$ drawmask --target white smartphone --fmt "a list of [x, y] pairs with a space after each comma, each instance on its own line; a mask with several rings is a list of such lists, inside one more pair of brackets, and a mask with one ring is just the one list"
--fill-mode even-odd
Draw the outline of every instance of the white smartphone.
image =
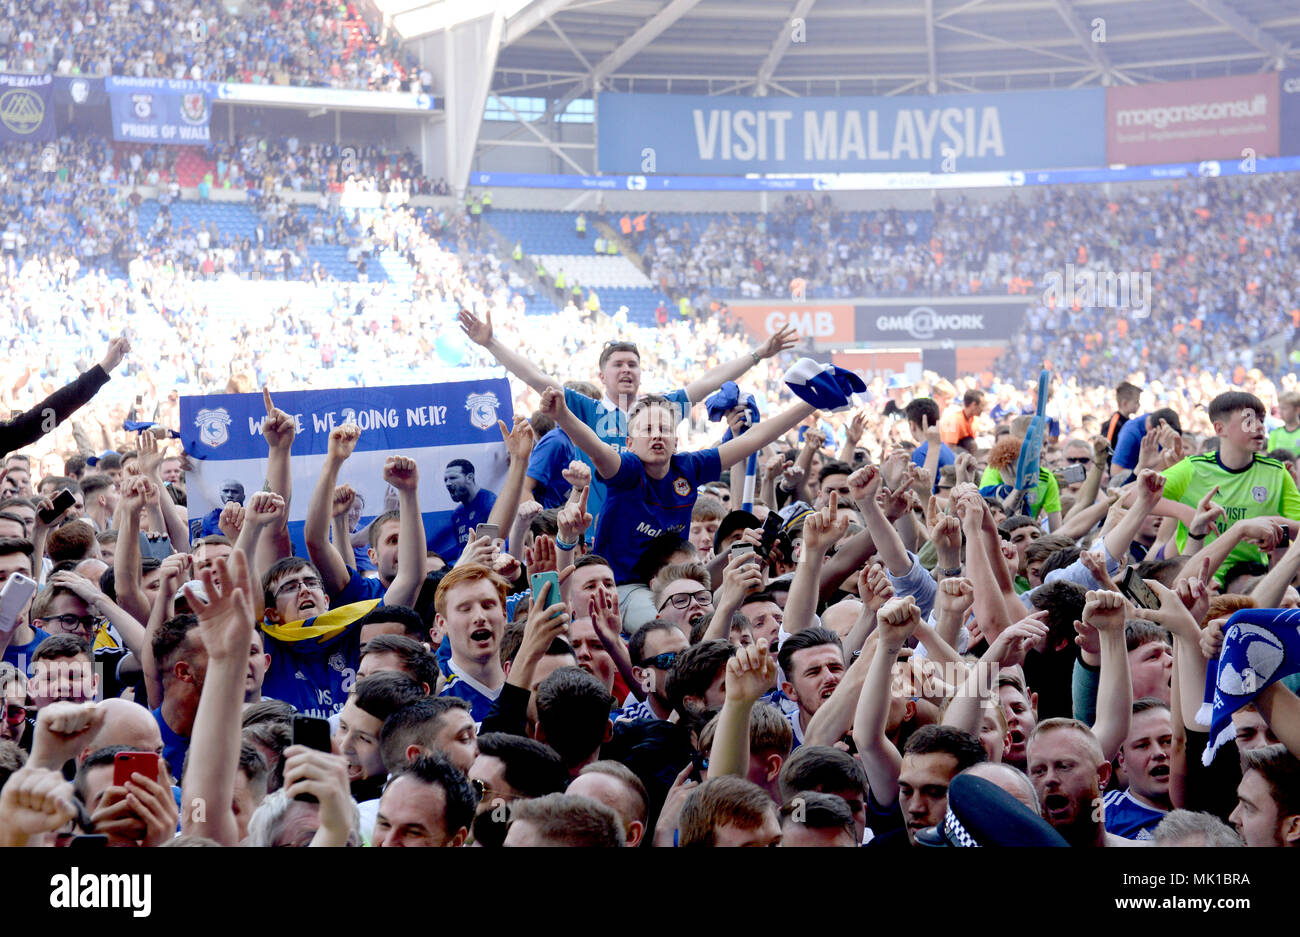
[[37, 583], [30, 577], [20, 573], [13, 573], [9, 577], [0, 593], [0, 634], [11, 634], [19, 625], [19, 617], [38, 590]]

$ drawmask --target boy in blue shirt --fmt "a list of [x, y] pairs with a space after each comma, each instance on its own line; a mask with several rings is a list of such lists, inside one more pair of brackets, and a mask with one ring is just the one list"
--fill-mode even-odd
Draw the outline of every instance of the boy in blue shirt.
[[698, 487], [719, 478], [722, 465], [733, 465], [776, 440], [816, 410], [811, 404], [800, 402], [717, 447], [689, 453], [676, 453], [676, 429], [679, 416], [674, 400], [654, 395], [640, 399], [628, 412], [628, 450], [619, 454], [568, 408], [565, 396], [554, 387], [547, 387], [538, 409], [555, 420], [593, 461], [598, 476], [608, 489], [604, 509], [597, 523], [594, 552], [608, 559], [618, 584], [630, 583], [632, 571], [651, 540], [668, 532], [679, 532], [687, 536]]
[[[603, 400], [594, 400], [575, 390], [566, 388], [562, 393], [565, 407], [608, 448], [617, 453], [628, 448], [629, 409], [640, 395], [641, 361], [636, 344], [623, 341], [606, 342], [599, 359], [600, 380], [604, 390]], [[737, 359], [720, 364], [686, 386], [668, 393], [666, 400], [676, 405], [676, 420], [684, 419], [691, 407], [728, 381], [734, 381], [761, 362], [793, 347], [798, 341], [795, 328], [788, 327], [772, 335], [761, 348]], [[518, 352], [505, 348], [494, 336], [489, 312], [481, 320], [470, 310], [462, 310], [458, 317], [463, 330], [472, 341], [482, 346], [506, 369], [541, 395], [559, 383], [542, 373], [534, 363]], [[586, 510], [597, 518], [603, 514], [606, 491], [598, 474], [594, 472]], [[591, 465], [590, 454], [567, 425], [565, 430]]]

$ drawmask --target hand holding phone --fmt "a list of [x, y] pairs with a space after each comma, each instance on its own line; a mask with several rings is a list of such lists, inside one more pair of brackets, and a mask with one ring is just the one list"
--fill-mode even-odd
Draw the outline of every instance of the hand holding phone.
[[1135, 567], [1128, 567], [1118, 585], [1122, 594], [1139, 607], [1145, 609], [1160, 609], [1160, 600], [1146, 583], [1142, 580]]
[[119, 752], [114, 758], [114, 765], [113, 786], [124, 787], [134, 774], [138, 773], [152, 780], [157, 780], [159, 769], [159, 755], [155, 752]]
[[38, 516], [42, 524], [47, 526], [52, 523], [67, 510], [75, 505], [75, 497], [70, 489], [64, 488], [55, 496], [49, 509], [43, 509], [38, 512]]
[[[292, 744], [304, 746], [319, 751], [327, 753], [331, 752], [330, 727], [328, 720], [314, 717], [294, 716], [292, 722]], [[295, 799], [304, 802], [315, 803], [319, 800], [312, 794], [300, 794]]]
[[533, 603], [543, 608], [547, 607], [560, 601], [560, 586], [558, 573], [554, 571], [544, 571], [530, 575], [530, 585]]
[[16, 572], [11, 574], [0, 592], [0, 634], [10, 634], [15, 631], [21, 619], [22, 613], [38, 590], [37, 584], [32, 578], [21, 573]]

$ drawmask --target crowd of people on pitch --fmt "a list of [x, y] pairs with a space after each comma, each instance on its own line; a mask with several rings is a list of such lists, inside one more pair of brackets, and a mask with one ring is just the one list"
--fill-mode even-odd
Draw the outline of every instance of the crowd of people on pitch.
[[[189, 517], [184, 456], [168, 438], [173, 412], [110, 452], [40, 449], [129, 374], [147, 371], [142, 349], [116, 337], [99, 363], [0, 426], [0, 697], [0, 841], [6, 845], [579, 846], [1286, 846], [1300, 843], [1300, 664], [1282, 627], [1300, 604], [1299, 397], [1292, 383], [1269, 400], [1238, 386], [1217, 392], [1193, 418], [1126, 380], [1075, 423], [1011, 411], [967, 381], [888, 388], [858, 408], [852, 380], [796, 355], [793, 329], [706, 361], [677, 359], [669, 329], [654, 348], [623, 337], [570, 349], [581, 377], [494, 319], [492, 304], [460, 304], [463, 338], [527, 388], [536, 405], [499, 424], [509, 468], [491, 479], [467, 457], [434, 466], [393, 451], [379, 470], [390, 497], [366, 508], [354, 485], [367, 432], [352, 423], [332, 428], [325, 457], [306, 474], [293, 471], [294, 418], [274, 404], [275, 373], [264, 382], [262, 491], [224, 482], [218, 509]], [[455, 507], [448, 520], [426, 527], [420, 476], [438, 472]], [[305, 520], [296, 554], [287, 509], [296, 496]]]
[[234, 12], [215, 0], [9, 0], [0, 19], [0, 71], [92, 77], [114, 76], [325, 87], [361, 90], [428, 92], [432, 78], [409, 51], [400, 49], [396, 35], [374, 30], [354, 4], [341, 0], [268, 0]]

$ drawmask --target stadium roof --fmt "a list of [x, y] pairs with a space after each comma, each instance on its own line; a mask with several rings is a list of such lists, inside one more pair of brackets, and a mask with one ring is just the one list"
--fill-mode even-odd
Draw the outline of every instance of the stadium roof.
[[[504, 24], [492, 89], [498, 93], [578, 98], [600, 90], [721, 94], [843, 95], [1048, 89], [1177, 80], [1253, 73], [1297, 64], [1300, 53], [1300, 0], [498, 0]], [[481, 16], [491, 6], [484, 0], [385, 0], [411, 12], [393, 19], [400, 31], [423, 16], [425, 23], [456, 21], [455, 9]]]

